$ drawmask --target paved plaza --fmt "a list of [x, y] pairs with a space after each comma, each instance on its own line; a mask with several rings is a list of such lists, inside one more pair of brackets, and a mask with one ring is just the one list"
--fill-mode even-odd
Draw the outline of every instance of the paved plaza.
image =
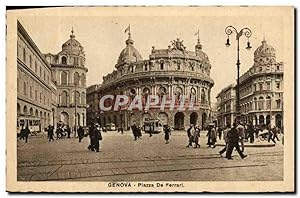
[[[245, 147], [245, 153], [249, 155], [244, 160], [240, 159], [236, 151], [233, 152], [233, 161], [220, 156], [218, 152], [222, 147], [218, 145], [215, 149], [207, 148], [205, 133], [203, 132], [201, 136], [201, 148], [186, 148], [187, 142], [186, 132], [172, 132], [169, 145], [164, 143], [164, 134], [158, 134], [151, 137], [147, 134], [143, 134], [142, 139], [134, 142], [131, 131], [126, 131], [123, 135], [116, 132], [103, 133], [103, 141], [101, 141], [101, 150], [99, 153], [88, 151], [89, 137], [84, 138], [83, 142], [79, 143], [77, 138], [65, 138], [51, 142], [47, 142], [46, 136], [30, 137], [28, 143], [18, 140], [17, 156], [18, 160], [17, 174], [19, 181], [65, 180], [96, 181], [236, 181], [246, 181], [283, 180], [283, 146], [280, 142], [271, 147]], [[221, 144], [222, 140], [217, 143]]]

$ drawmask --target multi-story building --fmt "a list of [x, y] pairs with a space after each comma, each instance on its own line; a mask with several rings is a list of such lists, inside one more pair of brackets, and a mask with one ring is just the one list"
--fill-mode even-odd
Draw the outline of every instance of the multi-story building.
[[228, 124], [233, 124], [235, 118], [236, 102], [236, 95], [235, 84], [230, 84], [230, 85], [222, 89], [217, 96], [217, 120], [218, 126], [224, 127], [225, 126]]
[[92, 123], [90, 122], [99, 122], [100, 124], [100, 117], [99, 102], [98, 89], [100, 88], [101, 84], [95, 84], [97, 85], [92, 85], [87, 88], [87, 92], [86, 97], [88, 106], [87, 109], [87, 123], [88, 125]]
[[38, 126], [41, 131], [50, 124], [56, 123], [56, 117], [54, 114], [55, 105], [53, 96], [56, 95], [56, 89], [54, 84], [51, 79], [51, 67], [44, 57], [44, 56], [18, 20], [17, 25], [17, 97], [17, 107], [18, 125], [21, 124], [22, 126], [34, 123], [34, 125]]
[[58, 102], [56, 114], [60, 121], [73, 127], [76, 126], [82, 126], [86, 125], [86, 73], [88, 70], [85, 66], [85, 56], [83, 48], [79, 41], [75, 39], [74, 30], [71, 31], [70, 39], [65, 42], [62, 46], [62, 50], [57, 54], [45, 54], [46, 60], [51, 64], [53, 81], [55, 82], [57, 89], [57, 94]]
[[[252, 67], [240, 77], [240, 94], [241, 116], [242, 121], [247, 123], [251, 122], [255, 125], [260, 125], [267, 126], [270, 124], [273, 126], [283, 127], [282, 121], [283, 119], [283, 62], [276, 62], [276, 50], [263, 39], [262, 45], [257, 48], [254, 53], [254, 63]], [[218, 121], [219, 119], [221, 125], [227, 124], [221, 120], [225, 120], [222, 117], [224, 110], [224, 104], [226, 99], [221, 97], [223, 89], [218, 96], [219, 104]], [[235, 108], [233, 112], [235, 112]]]
[[75, 124], [75, 120], [77, 120], [77, 125], [86, 125], [86, 75], [87, 69], [85, 66], [85, 56], [82, 45], [76, 40], [72, 29], [72, 34], [69, 40], [62, 45], [62, 51], [55, 55], [51, 54], [45, 54], [44, 56], [18, 20], [17, 27], [18, 28], [17, 35], [18, 37], [17, 44], [17, 127], [30, 126], [32, 131], [41, 131], [49, 125], [55, 125], [60, 121], [73, 127]]
[[263, 39], [262, 45], [257, 48], [254, 53], [254, 65], [246, 72], [240, 77], [240, 100], [242, 119], [245, 122], [251, 122], [256, 125], [264, 125], [268, 126], [270, 124], [274, 126], [282, 127], [283, 106], [283, 62], [276, 62], [276, 50]]
[[97, 91], [99, 99], [105, 95], [128, 95], [131, 101], [137, 94], [142, 97], [143, 104], [147, 102], [147, 96], [152, 95], [156, 95], [161, 98], [165, 96], [169, 98], [175, 95], [178, 102], [182, 95], [189, 96], [188, 101], [191, 97], [195, 97], [194, 106], [198, 107], [196, 111], [182, 110], [172, 110], [168, 105], [162, 110], [159, 105], [155, 106], [151, 106], [149, 110], [131, 110], [129, 112], [127, 107], [121, 108], [117, 111], [99, 111], [99, 124], [104, 125], [110, 123], [114, 123], [119, 127], [128, 127], [134, 124], [139, 126], [143, 126], [144, 121], [150, 119], [159, 119], [163, 125], [168, 125], [177, 129], [183, 129], [191, 124], [196, 124], [200, 126], [205, 127], [209, 121], [210, 113], [210, 95], [211, 89], [214, 83], [210, 76], [211, 65], [208, 56], [203, 50], [199, 40], [195, 47], [195, 51], [187, 51], [182, 41], [178, 39], [173, 41], [171, 46], [166, 49], [156, 49], [153, 46], [149, 59], [143, 60], [137, 49], [133, 46], [134, 42], [129, 33], [129, 37], [126, 41], [126, 46], [121, 52], [113, 72], [103, 77], [103, 83]]

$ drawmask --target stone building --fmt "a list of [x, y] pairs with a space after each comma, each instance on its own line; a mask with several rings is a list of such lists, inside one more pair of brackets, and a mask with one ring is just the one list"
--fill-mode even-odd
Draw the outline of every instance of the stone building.
[[235, 117], [236, 103], [236, 93], [235, 86], [234, 84], [230, 84], [230, 85], [222, 89], [218, 94], [216, 98], [217, 98], [217, 125], [220, 126], [224, 127], [228, 123], [232, 125], [234, 121]]
[[100, 88], [101, 84], [95, 84], [97, 85], [92, 85], [88, 87], [87, 88], [86, 98], [88, 106], [87, 107], [87, 125], [91, 124], [92, 120], [93, 121], [95, 122], [98, 118], [99, 120], [99, 102], [98, 91], [96, 91]]
[[[254, 63], [252, 67], [240, 77], [240, 94], [241, 116], [242, 121], [247, 122], [251, 122], [255, 125], [268, 126], [270, 123], [273, 127], [275, 125], [281, 128], [283, 127], [282, 121], [283, 119], [283, 72], [284, 70], [282, 62], [276, 62], [276, 53], [275, 49], [271, 45], [267, 44], [266, 40], [263, 40], [261, 45], [255, 50], [254, 55]], [[220, 99], [220, 105], [225, 101]], [[220, 111], [219, 116], [222, 111], [220, 106]]]
[[57, 93], [58, 103], [56, 113], [58, 120], [72, 127], [77, 126], [86, 126], [86, 74], [88, 70], [85, 66], [85, 56], [84, 49], [80, 42], [75, 39], [74, 32], [72, 28], [70, 39], [65, 42], [62, 46], [62, 50], [57, 54], [45, 54], [46, 60], [51, 64], [52, 72], [52, 79], [56, 85], [57, 89]]
[[[41, 52], [19, 21], [17, 23], [17, 119], [18, 119], [17, 123], [19, 126], [21, 120], [32, 123], [33, 122], [37, 122], [36, 125], [38, 125], [40, 130], [42, 130], [50, 124], [56, 123], [56, 117], [54, 112], [56, 108], [56, 88], [55, 84], [51, 81], [51, 66], [46, 60]], [[26, 127], [29, 123], [23, 123]]]
[[183, 129], [187, 127], [192, 123], [204, 127], [208, 124], [210, 115], [210, 97], [211, 89], [214, 83], [210, 76], [211, 65], [207, 54], [202, 50], [202, 46], [199, 41], [195, 46], [195, 51], [187, 51], [183, 43], [180, 39], [173, 40], [171, 45], [164, 49], [157, 49], [153, 46], [148, 59], [144, 60], [137, 49], [134, 46], [134, 42], [129, 32], [129, 37], [126, 41], [126, 46], [121, 52], [113, 72], [103, 77], [103, 84], [97, 89], [98, 99], [107, 94], [118, 95], [127, 95], [131, 99], [138, 95], [142, 96], [143, 104], [147, 101], [147, 95], [157, 95], [161, 98], [165, 96], [169, 97], [176, 96], [176, 101], [180, 100], [180, 96], [184, 95], [191, 97], [195, 97], [194, 106], [198, 107], [197, 111], [182, 110], [184, 111], [172, 110], [167, 107], [162, 110], [158, 106], [152, 107], [148, 110], [135, 110], [129, 111], [127, 107], [121, 108], [117, 111], [99, 111], [97, 122], [103, 125], [110, 123], [114, 123], [119, 127], [128, 127], [134, 124], [141, 126], [146, 119], [159, 119], [162, 124], [167, 124], [176, 129]]

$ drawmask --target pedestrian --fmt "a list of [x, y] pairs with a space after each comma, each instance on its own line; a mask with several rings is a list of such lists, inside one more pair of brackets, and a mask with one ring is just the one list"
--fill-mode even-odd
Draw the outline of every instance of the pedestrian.
[[194, 129], [194, 137], [195, 147], [193, 148], [198, 148], [199, 147], [200, 148], [199, 140], [200, 134], [200, 130], [198, 126], [196, 125]]
[[225, 129], [223, 131], [223, 139], [225, 143], [225, 144], [224, 148], [220, 151], [219, 152], [222, 157], [222, 155], [225, 151], [226, 153], [226, 151], [228, 147], [228, 140], [227, 135], [230, 130], [231, 130], [231, 126], [230, 123], [227, 123], [227, 125]]
[[154, 124], [152, 122], [149, 127], [149, 137], [152, 137], [152, 133], [154, 130]]
[[137, 131], [137, 135], [138, 139], [141, 139], [142, 135], [141, 131], [141, 127], [137, 127], [136, 129]]
[[26, 144], [28, 141], [28, 137], [30, 133], [30, 131], [28, 126], [28, 124], [24, 130], [24, 135]]
[[276, 143], [273, 130], [272, 129], [270, 124], [268, 127], [268, 142], [270, 142], [270, 140], [274, 141], [272, 142], [276, 144]]
[[54, 137], [53, 139], [54, 133], [54, 126], [49, 125], [48, 130], [47, 128], [48, 135], [48, 139], [50, 143], [51, 140], [54, 141]]
[[71, 130], [69, 126], [70, 125], [67, 125], [65, 130], [66, 130], [68, 137], [69, 138], [70, 138]]
[[94, 134], [95, 130], [94, 123], [91, 123], [90, 128], [89, 126], [89, 131], [90, 145], [88, 146], [88, 150], [95, 151], [94, 146], [94, 142], [93, 137], [94, 139]]
[[243, 159], [248, 156], [246, 155], [244, 155], [242, 151], [240, 149], [239, 142], [240, 140], [237, 128], [237, 124], [235, 123], [233, 123], [233, 127], [228, 131], [227, 136], [228, 140], [228, 145], [226, 151], [226, 157], [228, 160], [232, 160], [232, 153], [234, 148], [236, 148], [237, 151], [241, 158]]
[[238, 122], [238, 126], [236, 128], [238, 132], [240, 141], [239, 141], [241, 145], [241, 151], [244, 152], [244, 145], [245, 133], [245, 129], [241, 122]]
[[189, 128], [187, 130], [188, 141], [188, 145], [186, 147], [192, 146], [193, 139], [192, 132], [193, 124], [191, 124]]
[[171, 130], [169, 126], [167, 124], [166, 126], [165, 124], [164, 129], [165, 137], [164, 135], [165, 140], [165, 144], [168, 144], [169, 143], [170, 133], [171, 135]]
[[84, 137], [84, 130], [82, 126], [79, 126], [78, 133], [79, 142], [81, 142], [81, 141]]
[[253, 144], [254, 142], [254, 135], [255, 131], [253, 126], [250, 122], [247, 128], [248, 134], [248, 135], [250, 139], [250, 143]]
[[210, 140], [209, 147], [214, 148], [215, 148], [215, 145], [217, 136], [216, 131], [214, 125], [211, 125], [209, 128], [209, 134]]
[[207, 144], [209, 148], [211, 144], [211, 128], [209, 125], [208, 130], [206, 137], [207, 135]]
[[274, 125], [273, 132], [273, 136], [274, 140], [276, 138], [277, 141], [280, 141], [278, 137], [278, 135], [280, 132], [280, 131], [279, 127], [275, 126]]
[[220, 127], [217, 128], [219, 140], [221, 140], [222, 134], [222, 127], [218, 126]]
[[25, 138], [25, 134], [24, 136], [25, 132], [24, 134], [25, 130], [25, 128], [23, 128], [23, 125], [20, 131], [20, 138], [19, 136], [20, 140], [24, 140]]
[[134, 141], [136, 141], [138, 136], [137, 135], [137, 128], [135, 124], [133, 124], [131, 128], [132, 130], [132, 132], [134, 136]]
[[94, 128], [93, 143], [93, 147], [96, 152], [99, 152], [100, 148], [100, 142], [98, 141], [102, 140], [102, 135], [100, 131], [99, 127], [95, 127], [97, 128]]

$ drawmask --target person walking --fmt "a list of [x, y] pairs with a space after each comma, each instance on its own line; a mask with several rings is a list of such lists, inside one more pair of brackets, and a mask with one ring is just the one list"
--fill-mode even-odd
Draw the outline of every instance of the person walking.
[[237, 128], [237, 124], [235, 123], [233, 123], [233, 127], [229, 130], [227, 134], [228, 142], [228, 146], [226, 150], [226, 157], [228, 160], [232, 160], [232, 153], [234, 148], [236, 148], [237, 151], [241, 158], [243, 159], [248, 156], [246, 154], [245, 156], [241, 150], [240, 151], [239, 142], [240, 140]]
[[91, 126], [89, 127], [89, 131], [90, 145], [88, 146], [88, 150], [95, 151], [94, 146], [94, 136], [95, 130], [94, 123], [91, 123]]
[[199, 147], [200, 148], [199, 140], [200, 134], [200, 128], [196, 125], [194, 128], [194, 137], [195, 147], [193, 148], [198, 148]]
[[79, 142], [81, 142], [81, 141], [84, 137], [84, 130], [82, 126], [79, 126], [78, 133]]
[[250, 123], [249, 123], [248, 127], [247, 127], [249, 139], [250, 139], [250, 143], [253, 144], [254, 142], [254, 133], [255, 133], [253, 125]]
[[171, 135], [171, 130], [169, 126], [167, 124], [166, 126], [165, 124], [164, 129], [165, 137], [164, 135], [165, 140], [165, 144], [168, 144], [169, 143], [170, 133]]
[[269, 125], [268, 128], [268, 142], [270, 142], [270, 140], [274, 141], [272, 142], [276, 144], [275, 138], [274, 137], [274, 133], [271, 127], [271, 125]]
[[97, 127], [95, 128], [94, 129], [93, 143], [93, 147], [97, 153], [98, 152], [100, 151], [100, 142], [98, 141], [102, 140], [102, 135], [98, 127]]
[[132, 130], [132, 132], [134, 136], [134, 141], [136, 141], [138, 136], [137, 135], [137, 128], [135, 124], [133, 124], [131, 128]]
[[209, 133], [210, 131], [210, 137], [211, 141], [209, 147], [214, 148], [215, 148], [215, 145], [217, 137], [216, 131], [214, 126], [212, 124], [210, 127]]
[[50, 125], [49, 126], [47, 130], [48, 134], [48, 139], [49, 143], [51, 140], [54, 141], [54, 137], [53, 139], [54, 133], [54, 127]]
[[235, 128], [237, 129], [240, 141], [239, 141], [241, 145], [241, 151], [244, 152], [244, 146], [245, 132], [245, 128], [240, 121], [239, 123], [238, 121], [238, 126]]
[[68, 136], [66, 137], [70, 138], [71, 130], [69, 126], [70, 125], [67, 125], [65, 130], [66, 130]]
[[24, 130], [24, 135], [26, 144], [28, 141], [28, 137], [30, 133], [30, 131], [28, 126], [28, 124]]
[[221, 140], [222, 134], [222, 130], [223, 132], [222, 127], [219, 126], [217, 129], [218, 133], [219, 140]]
[[187, 130], [188, 141], [188, 145], [186, 147], [192, 146], [193, 139], [192, 132], [193, 124], [191, 124], [189, 128]]
[[219, 152], [222, 157], [222, 155], [225, 151], [226, 153], [226, 151], [228, 147], [228, 142], [229, 144], [228, 140], [227, 135], [230, 130], [231, 130], [231, 126], [229, 122], [226, 126], [226, 127], [223, 131], [223, 139], [225, 143], [225, 144], [224, 148], [220, 151]]

